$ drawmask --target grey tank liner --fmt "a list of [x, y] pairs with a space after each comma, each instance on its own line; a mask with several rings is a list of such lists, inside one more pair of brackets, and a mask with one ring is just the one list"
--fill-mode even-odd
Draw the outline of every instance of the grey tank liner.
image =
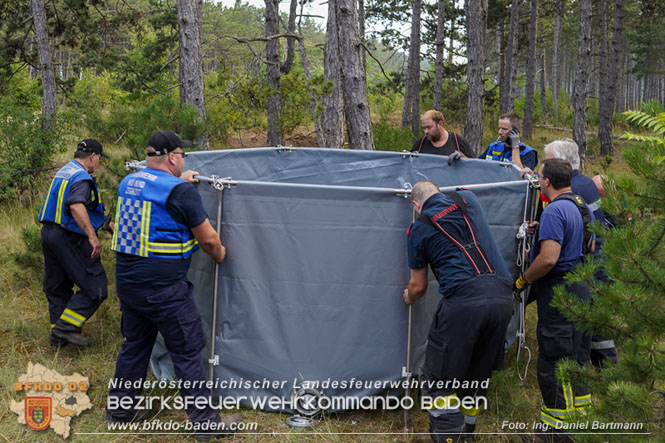
[[[222, 192], [221, 240], [227, 249], [227, 258], [219, 267], [218, 303], [214, 329], [216, 362], [211, 363], [214, 376], [213, 396], [243, 398], [243, 405], [267, 410], [294, 411], [288, 400], [304, 382], [318, 382], [317, 391], [327, 396], [363, 397], [385, 393], [391, 382], [403, 381], [406, 358], [408, 311], [401, 295], [409, 279], [406, 249], [406, 232], [414, 216], [406, 188], [422, 180], [432, 180], [441, 187], [468, 187], [478, 196], [497, 242], [513, 276], [518, 273], [516, 232], [522, 223], [529, 182], [520, 179], [517, 167], [484, 160], [462, 159], [448, 166], [446, 156], [414, 155], [408, 153], [300, 148], [260, 148], [190, 153], [185, 165], [204, 176], [229, 177], [232, 181], [221, 192], [203, 182], [197, 185], [212, 225], [216, 227], [217, 193]], [[427, 296], [414, 306], [411, 362], [416, 374], [423, 361], [428, 329], [440, 297], [431, 273]], [[213, 261], [201, 251], [194, 254], [189, 272], [208, 338], [213, 308]], [[157, 341], [150, 365], [157, 378], [174, 378], [173, 367], [162, 341]], [[507, 338], [507, 347], [516, 339], [518, 305]], [[286, 398], [286, 403], [261, 405], [259, 399]], [[210, 357], [210, 338], [202, 356], [208, 369]]]

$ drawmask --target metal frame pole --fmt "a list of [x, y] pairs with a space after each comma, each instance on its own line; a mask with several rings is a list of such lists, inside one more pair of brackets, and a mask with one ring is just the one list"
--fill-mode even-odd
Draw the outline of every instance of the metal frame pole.
[[[405, 391], [405, 396], [410, 397], [411, 395], [411, 391], [410, 382], [412, 374], [411, 362], [412, 346], [412, 334], [413, 312], [413, 305], [408, 305], [408, 318], [407, 343], [406, 356], [405, 373], [407, 385]], [[409, 408], [404, 408], [404, 433], [409, 433]], [[414, 206], [412, 209], [412, 224], [416, 218], [416, 211]]]
[[[209, 363], [209, 380], [212, 381], [214, 374], [214, 367], [219, 364], [219, 359], [216, 353], [216, 335], [217, 313], [218, 299], [219, 277], [220, 264], [214, 261], [212, 300], [212, 315], [210, 327], [210, 356], [208, 361]], [[211, 182], [211, 184], [216, 188], [217, 203], [216, 233], [221, 236], [222, 209], [224, 185], [213, 176]]]

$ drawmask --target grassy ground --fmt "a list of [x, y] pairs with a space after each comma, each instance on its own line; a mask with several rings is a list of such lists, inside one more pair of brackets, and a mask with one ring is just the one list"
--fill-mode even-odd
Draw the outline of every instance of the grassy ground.
[[[0, 312], [0, 398], [0, 440], [9, 442], [30, 441], [59, 441], [59, 437], [51, 431], [35, 432], [17, 423], [16, 415], [9, 410], [10, 400], [20, 401], [24, 396], [13, 391], [13, 384], [26, 369], [28, 362], [39, 363], [66, 375], [78, 372], [89, 378], [90, 388], [88, 394], [94, 407], [72, 420], [70, 441], [98, 441], [175, 442], [183, 439], [183, 435], [152, 435], [144, 433], [134, 435], [92, 434], [109, 432], [104, 421], [104, 407], [108, 390], [108, 380], [113, 376], [115, 361], [122, 339], [120, 332], [120, 311], [113, 285], [114, 269], [108, 234], [103, 234], [103, 259], [110, 281], [109, 298], [86, 325], [86, 333], [92, 340], [93, 346], [83, 350], [70, 346], [56, 350], [50, 347], [48, 341], [48, 316], [45, 299], [41, 289], [42, 280], [39, 249], [28, 255], [21, 239], [21, 229], [27, 226], [37, 227], [36, 216], [44, 191], [43, 187], [35, 190], [33, 198], [27, 195], [20, 201], [0, 207], [0, 242], [3, 246], [0, 255], [0, 304], [5, 307]], [[349, 412], [331, 415], [309, 431], [295, 431], [284, 422], [288, 415], [249, 410], [240, 411], [246, 422], [257, 422], [259, 434], [239, 434], [232, 439], [243, 441], [330, 441], [334, 442], [367, 441], [430, 441], [426, 435], [418, 434], [427, 430], [427, 414], [414, 408], [410, 416], [411, 429], [415, 434], [402, 434], [404, 424], [402, 411]], [[528, 423], [527, 431], [538, 416], [540, 397], [535, 374], [536, 345], [535, 338], [536, 306], [530, 305], [527, 312], [527, 345], [533, 355], [526, 380], [519, 380], [518, 371], [524, 372], [525, 356], [517, 364], [515, 347], [507, 354], [505, 370], [494, 374], [488, 395], [489, 409], [481, 414], [478, 421], [478, 431], [485, 433], [516, 432], [502, 426], [504, 421]], [[540, 151], [541, 159], [543, 143], [566, 135], [557, 131], [539, 130], [529, 143]], [[479, 434], [475, 442], [520, 441], [519, 435]], [[185, 423], [186, 418], [183, 412], [161, 411], [157, 417], [163, 420], [174, 419]], [[586, 174], [591, 175], [601, 172], [600, 159], [591, 159]], [[625, 166], [617, 157], [611, 168], [616, 171], [625, 170]], [[120, 155], [122, 148], [111, 147], [111, 154]], [[600, 441], [618, 441], [618, 435], [610, 438], [600, 437]], [[59, 155], [58, 162], [65, 162], [71, 154]], [[639, 441], [660, 440], [660, 436], [639, 439]], [[623, 441], [636, 441], [636, 436], [628, 436]], [[577, 436], [578, 441], [588, 440], [588, 436]], [[17, 254], [23, 254], [20, 263], [15, 258]], [[619, 151], [626, 144], [620, 142]]]

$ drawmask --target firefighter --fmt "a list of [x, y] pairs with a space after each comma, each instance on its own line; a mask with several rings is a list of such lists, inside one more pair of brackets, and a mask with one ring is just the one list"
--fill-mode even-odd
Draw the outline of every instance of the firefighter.
[[434, 270], [442, 297], [430, 328], [422, 376], [425, 381], [440, 382], [429, 387], [424, 385], [422, 395], [432, 400], [429, 411], [430, 433], [435, 442], [459, 441], [463, 434], [469, 435], [474, 431], [477, 415], [481, 409], [475, 400], [486, 395], [486, 385], [493, 369], [500, 369], [503, 363], [505, 333], [513, 311], [510, 274], [493, 237], [479, 202], [471, 191], [465, 190], [447, 194], [440, 193], [437, 185], [430, 181], [421, 181], [413, 187], [412, 200], [419, 217], [410, 227], [408, 233], [408, 259], [411, 275], [408, 288], [404, 290], [403, 297], [406, 304], [412, 304], [425, 295], [428, 284], [428, 263]]
[[525, 168], [535, 169], [538, 162], [537, 152], [531, 147], [519, 141], [521, 121], [519, 115], [512, 113], [500, 115], [498, 122], [498, 138], [495, 142], [491, 143], [488, 147], [478, 158], [481, 159], [504, 162], [511, 162], [518, 166], [520, 169]]
[[[551, 304], [555, 286], [564, 285], [568, 291], [582, 300], [589, 300], [588, 289], [578, 284], [566, 284], [565, 277], [581, 260], [586, 249], [593, 250], [592, 244], [586, 247], [588, 232], [585, 227], [584, 217], [593, 218], [587, 205], [587, 213], [582, 213], [578, 205], [567, 197], [574, 196], [571, 191], [572, 167], [568, 161], [561, 159], [546, 159], [541, 166], [538, 178], [541, 190], [551, 202], [543, 211], [539, 224], [538, 239], [535, 245], [534, 258], [529, 267], [514, 283], [514, 290], [521, 293], [528, 284], [534, 284], [538, 311], [537, 338], [539, 347], [537, 374], [543, 401], [540, 418], [548, 431], [543, 435], [534, 435], [535, 441], [564, 441], [568, 438], [560, 429], [580, 414], [585, 414], [592, 401], [588, 388], [580, 384], [572, 385], [570, 381], [559, 382], [556, 375], [557, 364], [564, 358], [568, 358], [580, 364], [588, 364], [590, 336], [584, 334], [556, 308]], [[578, 195], [579, 202], [584, 203]]]
[[[101, 244], [96, 232], [105, 222], [104, 206], [94, 176], [102, 157], [106, 157], [101, 144], [95, 139], [86, 139], [79, 143], [72, 160], [57, 172], [50, 186], [40, 211], [39, 220], [43, 225], [41, 231], [41, 240], [44, 259], [44, 280], [43, 289], [48, 300], [51, 329], [51, 346], [58, 347], [69, 343], [80, 346], [89, 346], [90, 340], [81, 333], [83, 325], [95, 312], [107, 296], [107, 278], [100, 258]], [[80, 289], [73, 293], [74, 284]]]
[[[125, 177], [118, 188], [116, 227], [111, 247], [116, 253], [116, 288], [122, 311], [122, 332], [125, 339], [117, 359], [115, 379], [123, 382], [110, 389], [106, 420], [110, 422], [129, 422], [138, 419], [134, 403], [141, 392], [140, 382], [144, 381], [152, 349], [158, 332], [162, 335], [174, 365], [177, 377], [181, 382], [180, 391], [185, 402], [197, 398], [211, 399], [201, 355], [206, 342], [199, 310], [193, 298], [192, 285], [187, 276], [192, 254], [200, 248], [219, 264], [225, 259], [226, 251], [217, 233], [210, 223], [199, 194], [192, 184], [197, 182], [195, 170], [183, 172], [186, 153], [183, 148], [193, 145], [191, 141], [182, 140], [172, 131], [159, 131], [150, 138], [147, 149], [146, 168]], [[209, 429], [211, 433], [195, 433], [196, 439], [205, 440], [213, 435], [215, 429], [225, 434], [233, 423], [240, 421], [238, 416], [226, 417], [222, 420], [210, 402], [199, 406], [189, 404], [185, 409], [195, 429]], [[125, 407], [127, 401], [133, 406]]]

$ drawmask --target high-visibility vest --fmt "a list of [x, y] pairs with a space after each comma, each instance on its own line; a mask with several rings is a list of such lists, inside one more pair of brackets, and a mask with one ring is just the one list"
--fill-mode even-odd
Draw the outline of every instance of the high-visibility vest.
[[[505, 149], [505, 143], [501, 141], [496, 141], [489, 145], [485, 158], [486, 160], [501, 161], [512, 162], [512, 148]], [[521, 143], [519, 149], [520, 147], [520, 155], [523, 155], [529, 152], [534, 151], [534, 149], [527, 145]]]
[[65, 206], [68, 197], [72, 186], [76, 183], [83, 180], [88, 180], [92, 182], [93, 186], [91, 198], [91, 204], [86, 206], [90, 222], [94, 230], [99, 229], [105, 221], [104, 208], [98, 188], [95, 181], [81, 164], [74, 160], [72, 160], [60, 169], [56, 174], [48, 190], [39, 215], [39, 222], [49, 222], [57, 224], [66, 229], [81, 235], [88, 236], [76, 222], [73, 216]]
[[154, 257], [180, 259], [188, 259], [200, 246], [188, 227], [173, 220], [166, 208], [166, 202], [173, 188], [185, 181], [164, 171], [149, 168], [127, 175], [119, 185], [116, 209], [116, 220], [112, 245], [112, 251], [144, 257]]

